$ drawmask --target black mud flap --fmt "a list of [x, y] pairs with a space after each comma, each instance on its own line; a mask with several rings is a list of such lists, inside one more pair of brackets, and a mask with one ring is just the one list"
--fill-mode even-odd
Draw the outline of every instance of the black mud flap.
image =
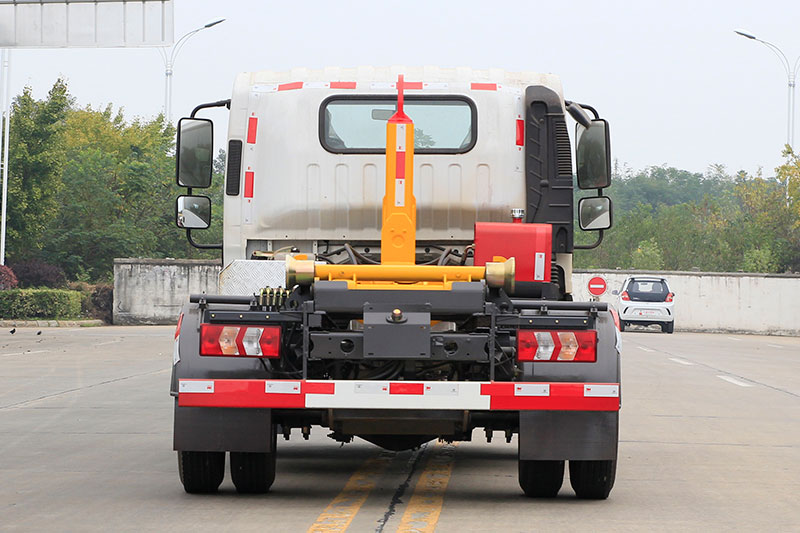
[[272, 409], [254, 409], [187, 407], [178, 406], [176, 400], [174, 416], [174, 449], [181, 451], [224, 451], [247, 452], [273, 452], [273, 441], [271, 432], [272, 416]]
[[619, 414], [617, 411], [610, 412], [562, 411], [520, 412], [519, 447], [519, 459], [524, 460], [612, 460], [617, 459]]

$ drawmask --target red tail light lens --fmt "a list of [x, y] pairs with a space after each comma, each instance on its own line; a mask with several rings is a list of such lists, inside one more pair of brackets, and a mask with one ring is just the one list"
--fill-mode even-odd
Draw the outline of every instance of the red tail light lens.
[[281, 328], [277, 326], [246, 326], [207, 324], [201, 324], [200, 339], [200, 356], [232, 356], [278, 358], [280, 354], [280, 340]]
[[630, 301], [630, 298], [627, 292], [628, 291], [623, 291], [620, 296], [622, 300], [626, 301]]
[[665, 302], [672, 302], [673, 300], [674, 294], [670, 292], [671, 293], [668, 293], [666, 297]]
[[517, 356], [519, 361], [594, 362], [596, 362], [597, 332], [593, 330], [579, 331], [553, 331], [519, 330], [517, 336]]

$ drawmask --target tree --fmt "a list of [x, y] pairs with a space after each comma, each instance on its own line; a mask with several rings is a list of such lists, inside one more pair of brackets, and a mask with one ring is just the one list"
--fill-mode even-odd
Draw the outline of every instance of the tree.
[[62, 185], [61, 174], [65, 154], [62, 135], [65, 121], [71, 102], [65, 81], [58, 79], [44, 100], [34, 100], [31, 87], [26, 87], [21, 95], [15, 98], [11, 110], [9, 149], [7, 256], [12, 261], [20, 261], [36, 256], [42, 245], [42, 237], [46, 229], [55, 219], [59, 210], [57, 198]]
[[661, 251], [654, 236], [649, 239], [641, 242], [632, 255], [632, 265], [634, 269], [641, 270], [660, 270], [664, 268], [664, 262]]

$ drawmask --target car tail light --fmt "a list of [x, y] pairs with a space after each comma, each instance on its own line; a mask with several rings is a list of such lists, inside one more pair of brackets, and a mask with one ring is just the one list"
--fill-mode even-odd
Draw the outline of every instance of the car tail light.
[[673, 300], [674, 294], [670, 292], [671, 293], [668, 293], [666, 297], [665, 302], [672, 302]]
[[519, 361], [557, 361], [592, 362], [596, 361], [597, 332], [593, 330], [577, 331], [551, 331], [519, 330], [517, 337], [517, 355]]
[[245, 326], [206, 324], [202, 324], [200, 334], [200, 356], [235, 356], [277, 358], [280, 354], [280, 342], [281, 328], [277, 326]]
[[620, 296], [622, 300], [626, 301], [630, 301], [630, 298], [627, 292], [628, 291], [623, 291]]

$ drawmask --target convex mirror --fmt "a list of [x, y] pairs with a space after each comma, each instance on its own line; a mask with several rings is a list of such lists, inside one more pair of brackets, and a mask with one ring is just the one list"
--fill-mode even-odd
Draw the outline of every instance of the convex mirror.
[[180, 186], [196, 188], [208, 188], [211, 184], [213, 161], [213, 123], [208, 119], [182, 118], [178, 124], [177, 149], [177, 182]]
[[587, 128], [577, 123], [576, 132], [577, 143], [576, 152], [577, 180], [580, 189], [601, 189], [609, 186], [611, 173], [610, 160], [610, 146], [608, 124], [604, 119], [594, 119]]
[[205, 196], [192, 196], [182, 195], [177, 198], [176, 205], [176, 223], [178, 227], [188, 229], [205, 229], [210, 226], [211, 218], [211, 202], [209, 197]]
[[579, 201], [579, 224], [581, 229], [588, 231], [609, 229], [612, 225], [612, 210], [610, 198], [605, 196], [584, 198]]

